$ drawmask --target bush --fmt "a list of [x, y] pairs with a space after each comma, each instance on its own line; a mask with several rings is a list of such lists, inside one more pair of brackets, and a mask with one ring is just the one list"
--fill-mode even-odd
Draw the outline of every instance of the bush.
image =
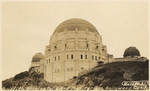
[[25, 71], [26, 72], [22, 72], [16, 75], [15, 74], [14, 80], [16, 80], [24, 78], [29, 76], [30, 75], [29, 72]]
[[4, 80], [6, 81], [2, 81], [2, 87], [7, 88], [5, 89], [10, 88], [12, 87], [12, 83], [8, 80]]
[[30, 75], [34, 78], [44, 78], [44, 74], [42, 73], [38, 73], [34, 72]]
[[98, 64], [103, 64], [104, 62], [103, 61], [99, 61]]
[[74, 76], [73, 79], [76, 79], [77, 77], [78, 76]]

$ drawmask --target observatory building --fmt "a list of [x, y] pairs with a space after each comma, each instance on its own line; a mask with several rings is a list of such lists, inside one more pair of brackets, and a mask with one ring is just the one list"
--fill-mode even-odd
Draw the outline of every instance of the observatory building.
[[72, 18], [74, 19], [70, 19], [63, 22], [56, 28], [51, 37], [49, 43], [50, 44], [46, 46], [44, 57], [45, 56], [44, 62], [45, 60], [44, 73], [44, 79], [49, 82], [64, 82], [74, 77], [74, 76], [78, 76], [82, 71], [88, 70], [96, 66], [98, 61], [105, 61], [107, 58], [107, 49], [105, 45], [103, 45], [101, 36], [97, 30], [92, 24], [85, 20], [76, 18]]
[[[115, 62], [120, 61], [144, 61], [148, 59], [145, 57], [141, 57], [139, 50], [135, 47], [131, 46], [126, 49], [125, 50], [122, 58], [114, 58], [113, 62], [114, 61], [117, 61]], [[110, 60], [110, 62], [111, 62], [111, 61]]]
[[31, 65], [29, 69], [29, 72], [33, 72], [44, 73], [44, 79], [49, 82], [65, 82], [70, 79], [83, 73], [87, 70], [91, 69], [101, 63], [119, 62], [122, 61], [144, 61], [148, 59], [145, 57], [141, 57], [140, 54], [139, 50], [135, 47], [131, 46], [124, 51], [123, 57], [119, 58], [113, 58], [113, 55], [108, 54], [106, 46], [102, 44], [102, 38], [98, 31], [92, 24], [85, 20], [76, 18], [75, 18], [64, 21], [60, 24], [55, 30], [50, 38], [49, 45], [46, 46], [44, 55], [40, 53], [35, 54], [32, 59]]
[[29, 68], [29, 72], [33, 72], [42, 73], [44, 72], [44, 55], [41, 53], [36, 53], [33, 57], [31, 63], [31, 64]]
[[123, 56], [127, 58], [138, 57], [140, 57], [140, 53], [138, 49], [136, 47], [132, 47], [132, 46], [128, 48], [124, 51], [124, 55]]

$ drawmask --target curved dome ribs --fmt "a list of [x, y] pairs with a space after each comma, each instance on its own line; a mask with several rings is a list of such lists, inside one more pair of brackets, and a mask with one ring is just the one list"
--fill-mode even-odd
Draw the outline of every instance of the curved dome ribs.
[[89, 22], [85, 20], [76, 18], [72, 18], [74, 19], [69, 19], [63, 22], [59, 25], [58, 26], [55, 30], [54, 33], [59, 32], [61, 32], [65, 30], [66, 28], [67, 31], [71, 31], [76, 29], [81, 30], [85, 30], [85, 32], [87, 28], [89, 31], [98, 33], [97, 29]]
[[129, 56], [133, 57], [134, 56], [140, 56], [140, 54], [139, 50], [135, 47], [130, 47], [126, 49], [123, 56], [125, 57]]
[[44, 58], [44, 55], [42, 53], [38, 53], [34, 55], [32, 59], [32, 62], [36, 62], [39, 61]]

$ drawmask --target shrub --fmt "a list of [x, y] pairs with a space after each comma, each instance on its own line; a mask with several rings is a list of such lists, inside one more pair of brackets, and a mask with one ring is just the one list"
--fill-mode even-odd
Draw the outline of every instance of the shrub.
[[4, 89], [11, 88], [12, 87], [12, 83], [7, 80], [6, 81], [2, 81], [2, 87], [6, 88]]
[[34, 78], [44, 78], [44, 74], [42, 73], [40, 73], [40, 74], [35, 72], [30, 75]]
[[103, 64], [104, 62], [103, 61], [99, 61], [98, 64]]
[[77, 77], [78, 76], [74, 76], [73, 79], [76, 79]]
[[22, 72], [16, 75], [15, 74], [14, 80], [16, 80], [24, 78], [29, 76], [29, 72], [25, 71], [26, 72]]

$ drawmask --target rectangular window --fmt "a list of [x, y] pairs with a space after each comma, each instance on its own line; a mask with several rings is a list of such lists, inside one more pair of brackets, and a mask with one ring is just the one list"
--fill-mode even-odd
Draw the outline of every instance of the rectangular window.
[[56, 58], [55, 56], [55, 60], [56, 62]]
[[73, 68], [71, 68], [71, 71], [73, 71]]
[[95, 60], [97, 60], [97, 56], [95, 56]]
[[47, 59], [47, 63], [48, 65], [48, 61]]
[[83, 59], [83, 55], [81, 55], [81, 59]]
[[94, 60], [94, 56], [92, 54], [92, 60]]
[[71, 59], [73, 59], [73, 55], [71, 55]]
[[49, 62], [50, 64], [50, 60], [49, 58]]
[[67, 59], [69, 59], [69, 55], [67, 55]]
[[100, 56], [99, 59], [100, 61]]
[[87, 59], [87, 55], [85, 55], [85, 59]]

